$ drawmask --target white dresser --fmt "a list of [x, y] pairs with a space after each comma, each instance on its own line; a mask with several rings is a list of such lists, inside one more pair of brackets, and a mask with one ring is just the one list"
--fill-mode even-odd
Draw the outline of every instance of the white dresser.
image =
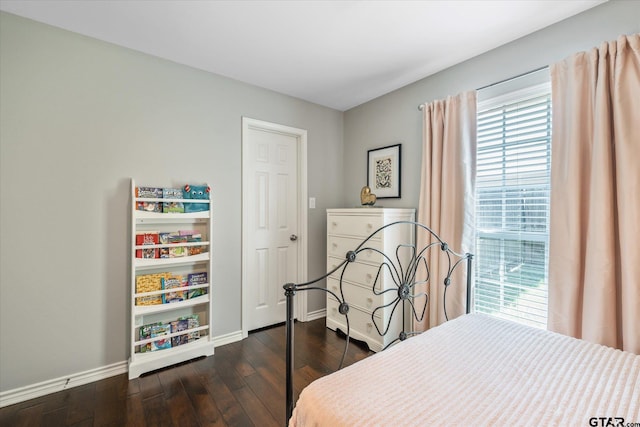
[[[377, 352], [397, 337], [402, 328], [402, 304], [398, 304], [395, 313], [391, 316], [393, 305], [376, 311], [375, 318], [371, 319], [373, 310], [396, 299], [397, 292], [388, 292], [383, 295], [375, 295], [372, 290], [380, 266], [383, 259], [382, 255], [372, 250], [366, 250], [359, 253], [355, 261], [346, 268], [343, 278], [343, 291], [345, 300], [349, 303], [349, 312], [350, 334], [352, 338], [366, 342], [370, 349]], [[355, 249], [364, 239], [383, 225], [398, 221], [415, 221], [415, 209], [387, 208], [354, 208], [352, 209], [327, 209], [327, 271], [331, 271], [345, 259], [347, 252]], [[395, 260], [396, 249], [399, 244], [414, 244], [415, 228], [407, 225], [395, 225], [385, 229], [366, 243], [365, 247], [375, 248]], [[327, 293], [327, 310], [326, 323], [328, 328], [347, 332], [345, 316], [338, 312], [339, 304], [331, 294]], [[387, 271], [384, 269], [376, 284], [376, 291], [380, 292], [384, 289], [398, 289]], [[342, 268], [327, 279], [327, 289], [340, 295], [339, 281]], [[400, 250], [400, 258], [406, 270], [410, 249]], [[385, 336], [380, 336], [373, 320], [382, 333], [390, 325], [389, 330]]]

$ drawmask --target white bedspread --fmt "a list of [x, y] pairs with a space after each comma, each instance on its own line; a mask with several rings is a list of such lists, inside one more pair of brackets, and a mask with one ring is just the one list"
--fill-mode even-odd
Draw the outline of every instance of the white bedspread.
[[[604, 425], [624, 425], [640, 422], [640, 356], [556, 334], [477, 314], [472, 314], [458, 318], [314, 382], [302, 390], [290, 423], [291, 427], [328, 426], [396, 426], [459, 425], [470, 426], [493, 425], [577, 426]], [[590, 421], [592, 417], [612, 419]]]

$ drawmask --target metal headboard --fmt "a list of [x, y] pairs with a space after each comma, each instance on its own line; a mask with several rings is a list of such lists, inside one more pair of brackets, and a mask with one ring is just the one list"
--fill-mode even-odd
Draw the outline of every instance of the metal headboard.
[[[459, 265], [466, 262], [467, 269], [466, 286], [466, 313], [470, 312], [472, 263], [473, 255], [469, 253], [461, 254], [455, 252], [430, 228], [417, 222], [409, 221], [398, 221], [383, 226], [372, 233], [354, 249], [347, 252], [343, 261], [331, 271], [313, 280], [300, 284], [288, 283], [283, 286], [286, 298], [286, 419], [287, 425], [292, 414], [294, 405], [293, 394], [293, 372], [294, 368], [293, 347], [294, 317], [293, 310], [295, 293], [299, 291], [318, 290], [332, 295], [339, 302], [338, 311], [345, 317], [347, 330], [344, 349], [338, 369], [342, 368], [347, 353], [350, 340], [349, 311], [349, 302], [345, 300], [343, 289], [343, 277], [348, 266], [356, 260], [359, 253], [366, 250], [376, 252], [382, 256], [382, 260], [379, 264], [377, 274], [372, 286], [372, 293], [377, 296], [393, 292], [397, 294], [393, 300], [373, 309], [371, 314], [372, 322], [381, 337], [389, 331], [392, 319], [400, 305], [402, 318], [402, 329], [396, 338], [386, 345], [382, 350], [419, 332], [410, 331], [411, 326], [406, 323], [409, 314], [417, 322], [423, 321], [428, 304], [429, 296], [426, 292], [415, 293], [416, 287], [427, 283], [432, 279], [427, 259], [428, 254], [432, 248], [438, 248], [446, 258], [447, 268], [442, 282], [444, 286], [443, 303], [445, 317], [448, 321], [446, 301], [447, 290], [452, 283], [452, 275]], [[387, 228], [402, 226], [415, 227], [415, 231], [425, 230], [428, 234], [427, 244], [419, 250], [415, 244], [399, 244], [390, 255], [376, 248], [367, 245], [370, 240]], [[315, 286], [316, 283], [336, 273], [340, 271], [339, 292], [337, 293], [323, 287]], [[378, 311], [392, 306], [390, 317], [385, 325], [379, 326], [374, 316]], [[382, 274], [388, 274], [395, 286], [378, 292], [376, 285]], [[416, 304], [416, 300], [424, 298], [424, 304]], [[417, 277], [419, 269], [423, 277]]]

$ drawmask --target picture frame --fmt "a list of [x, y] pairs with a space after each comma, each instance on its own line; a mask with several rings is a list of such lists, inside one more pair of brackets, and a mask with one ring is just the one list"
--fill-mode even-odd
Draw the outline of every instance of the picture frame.
[[376, 195], [377, 199], [390, 198], [401, 198], [401, 144], [396, 144], [379, 148], [368, 150], [367, 157], [367, 183], [372, 193]]

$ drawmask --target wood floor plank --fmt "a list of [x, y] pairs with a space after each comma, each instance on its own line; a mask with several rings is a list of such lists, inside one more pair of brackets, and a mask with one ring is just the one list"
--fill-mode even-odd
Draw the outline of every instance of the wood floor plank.
[[68, 408], [63, 407], [58, 409], [44, 413], [41, 419], [40, 425], [43, 427], [47, 426], [66, 425], [67, 413]]
[[179, 367], [176, 372], [184, 386], [184, 389], [192, 404], [198, 421], [200, 426], [227, 426], [213, 398], [199, 380], [198, 374], [192, 366], [187, 364]]
[[148, 374], [138, 378], [138, 382], [142, 399], [145, 400], [162, 394], [163, 390], [157, 374]]
[[16, 427], [25, 427], [40, 426], [43, 414], [44, 404], [35, 405], [26, 407], [21, 409], [15, 414], [14, 423], [13, 425]]
[[285, 423], [278, 423], [273, 417], [269, 411], [262, 402], [249, 387], [243, 387], [243, 388], [233, 391], [234, 394], [255, 426], [263, 427], [280, 427]]
[[96, 382], [70, 389], [70, 395], [66, 421], [67, 425], [74, 425], [87, 420], [92, 420], [95, 412], [95, 394]]
[[147, 427], [146, 421], [144, 415], [144, 409], [141, 395], [142, 394], [139, 393], [128, 396], [126, 403], [124, 426], [127, 427]]
[[[239, 427], [266, 426], [283, 426], [285, 419], [285, 330], [284, 325], [251, 333], [247, 339], [215, 348], [215, 355], [143, 375], [131, 380], [124, 374], [5, 407], [0, 409], [0, 426], [36, 426], [59, 427], [110, 426], [142, 427], [225, 426]], [[309, 322], [295, 322], [295, 347], [294, 392], [296, 397], [311, 382], [331, 372], [337, 368], [344, 346], [344, 339], [333, 331], [326, 329], [324, 318]], [[372, 354], [366, 347], [351, 342], [345, 361], [345, 367]]]
[[276, 388], [272, 386], [268, 380], [263, 376], [259, 374], [255, 374], [246, 378], [247, 383], [253, 392], [260, 400], [269, 411], [273, 418], [281, 425], [285, 425], [285, 389], [280, 387]]
[[203, 377], [203, 383], [208, 392], [214, 399], [226, 423], [230, 426], [252, 426], [253, 424], [239, 402], [231, 391], [217, 374], [214, 376], [210, 377], [205, 381]]
[[112, 426], [123, 425], [125, 422], [127, 395], [128, 388], [126, 375], [123, 374], [100, 381], [96, 383], [95, 394], [95, 405], [93, 426]]
[[163, 387], [164, 393], [163, 395], [168, 409], [168, 413], [174, 425], [182, 427], [198, 426], [199, 424], [197, 415], [189, 397], [182, 383], [180, 374], [177, 369], [168, 369], [158, 373], [159, 380]]
[[164, 397], [160, 394], [158, 394], [153, 397], [143, 400], [144, 419], [147, 426], [168, 427], [174, 427], [174, 424], [170, 417], [167, 416], [168, 410]]

